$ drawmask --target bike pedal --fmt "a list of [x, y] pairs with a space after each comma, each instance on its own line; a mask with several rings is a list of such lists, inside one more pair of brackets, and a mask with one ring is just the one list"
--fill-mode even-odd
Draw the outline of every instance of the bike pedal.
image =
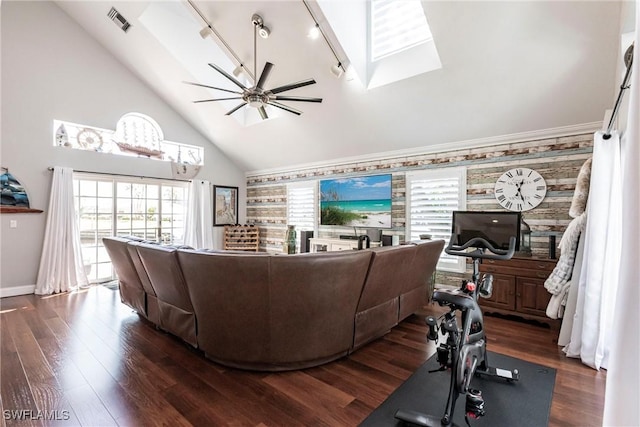
[[467, 416], [476, 419], [480, 417], [485, 415], [484, 406], [484, 400], [481, 391], [476, 389], [469, 389], [466, 396], [466, 403], [465, 408]]

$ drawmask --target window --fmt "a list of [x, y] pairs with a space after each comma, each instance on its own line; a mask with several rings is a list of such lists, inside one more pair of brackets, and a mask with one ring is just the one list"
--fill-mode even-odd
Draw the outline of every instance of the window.
[[[291, 183], [287, 185], [287, 225], [294, 226], [298, 234], [298, 241], [300, 241], [300, 231], [315, 231], [317, 221], [316, 216], [317, 194], [316, 189], [318, 184], [314, 181], [308, 182]], [[296, 250], [300, 251], [299, 244]]]
[[54, 142], [55, 146], [128, 156], [144, 157], [180, 163], [196, 165], [202, 165], [204, 152], [202, 147], [164, 140], [162, 131], [157, 123], [151, 117], [138, 113], [129, 113], [122, 116], [116, 125], [116, 131], [68, 122], [54, 120]]
[[287, 185], [287, 224], [295, 226], [298, 231], [304, 230], [309, 231], [315, 230], [316, 224], [316, 189], [317, 185], [315, 181], [310, 182], [292, 183]]
[[351, 1], [317, 0], [312, 4], [317, 4], [349, 61], [347, 80], [356, 79], [369, 90], [443, 68], [436, 46], [435, 41], [428, 24], [428, 17], [423, 6], [426, 2], [418, 0], [381, 0]]
[[[433, 239], [444, 239], [448, 245], [451, 231], [452, 211], [466, 209], [466, 168], [448, 168], [444, 169], [406, 173], [406, 184], [407, 198], [406, 202], [407, 228], [407, 240], [418, 240], [421, 234], [430, 234]], [[449, 271], [465, 272], [465, 258], [447, 255], [444, 251], [438, 264], [438, 269]]]
[[110, 259], [102, 243], [102, 238], [117, 235], [131, 235], [165, 244], [181, 244], [183, 240], [183, 232], [187, 191], [187, 183], [160, 180], [140, 179], [76, 173], [74, 177], [74, 195], [80, 233], [82, 253], [89, 282], [100, 282], [114, 279], [114, 274]]
[[376, 61], [390, 55], [410, 48], [431, 40], [432, 36], [420, 0], [372, 0], [370, 21], [371, 35], [370, 43], [371, 49], [371, 60]]

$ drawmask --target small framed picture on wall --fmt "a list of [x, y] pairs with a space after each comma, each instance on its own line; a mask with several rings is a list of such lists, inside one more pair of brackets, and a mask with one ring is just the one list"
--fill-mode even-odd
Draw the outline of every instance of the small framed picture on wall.
[[238, 187], [220, 186], [214, 185], [213, 212], [213, 226], [233, 225], [238, 223]]

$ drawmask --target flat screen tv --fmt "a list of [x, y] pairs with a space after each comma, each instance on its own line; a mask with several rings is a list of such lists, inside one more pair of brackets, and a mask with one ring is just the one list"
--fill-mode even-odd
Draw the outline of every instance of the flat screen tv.
[[454, 244], [461, 245], [476, 237], [481, 237], [488, 241], [498, 249], [508, 249], [510, 237], [516, 237], [516, 246], [515, 250], [519, 250], [521, 216], [521, 212], [499, 212], [477, 211], [454, 211], [452, 225], [452, 239], [454, 239]]
[[320, 197], [321, 225], [335, 225], [357, 227], [391, 228], [392, 196], [391, 198], [392, 180], [391, 174], [378, 175], [322, 180], [320, 182]]

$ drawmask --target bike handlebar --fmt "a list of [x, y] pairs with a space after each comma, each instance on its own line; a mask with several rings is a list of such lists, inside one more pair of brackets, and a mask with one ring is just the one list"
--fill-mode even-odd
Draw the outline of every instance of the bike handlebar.
[[[461, 256], [475, 258], [501, 260], [507, 260], [511, 258], [515, 252], [516, 242], [516, 237], [510, 237], [509, 244], [509, 248], [505, 250], [503, 249], [495, 248], [491, 243], [484, 239], [479, 237], [474, 238], [461, 245], [454, 245], [454, 235], [453, 233], [445, 250], [445, 252], [450, 255]], [[474, 251], [468, 252], [464, 250], [470, 247], [474, 247], [478, 248]], [[485, 253], [483, 249], [479, 248], [487, 248], [492, 253]]]

